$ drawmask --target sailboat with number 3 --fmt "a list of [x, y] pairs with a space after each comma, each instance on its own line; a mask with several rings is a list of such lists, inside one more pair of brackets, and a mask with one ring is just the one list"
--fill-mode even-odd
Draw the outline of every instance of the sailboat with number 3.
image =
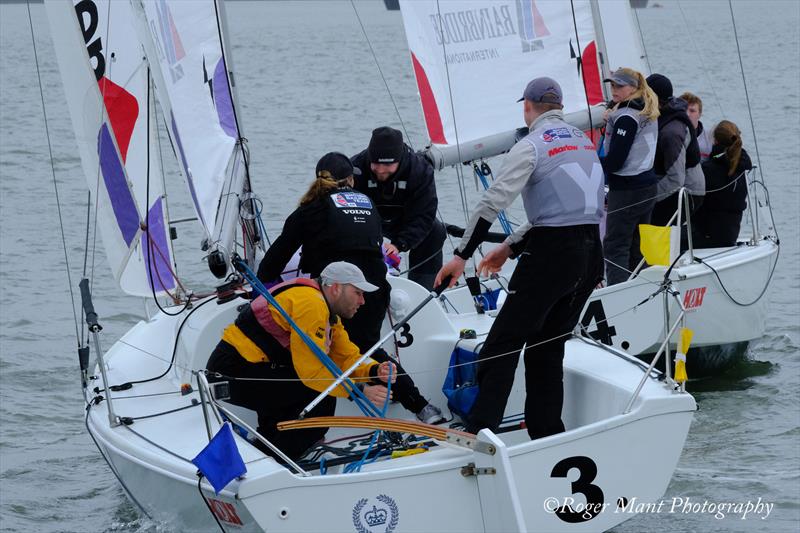
[[[620, 350], [579, 337], [567, 341], [564, 365], [564, 433], [532, 441], [520, 424], [525, 394], [517, 378], [500, 431], [461, 432], [458, 417], [439, 427], [412, 421], [401, 407], [390, 404], [386, 418], [359, 417], [353, 402], [338, 400], [335, 418], [286, 421], [285, 430], [319, 424], [330, 428], [327, 444], [299, 461], [277, 461], [261, 452], [253, 443], [270, 444], [254, 430], [256, 413], [225, 403], [223, 391], [209, 387], [202, 369], [225, 327], [233, 321], [252, 287], [245, 277], [263, 240], [249, 174], [246, 141], [241, 128], [223, 3], [215, 0], [48, 0], [46, 7], [83, 168], [94, 201], [106, 255], [120, 290], [159, 301], [159, 312], [138, 322], [106, 351], [100, 342], [101, 322], [92, 303], [88, 280], [81, 281], [83, 303], [98, 365], [90, 372], [88, 346], [80, 349], [88, 431], [130, 500], [147, 516], [182, 531], [240, 530], [245, 531], [604, 531], [634, 515], [625, 511], [630, 501], [655, 501], [663, 495], [678, 461], [696, 406], [681, 384]], [[473, 356], [494, 319], [491, 313], [450, 312], [439, 298], [404, 277], [389, 278], [397, 299], [385, 327], [386, 348], [398, 355], [422, 392], [440, 406], [447, 401], [442, 391], [454, 349]], [[165, 126], [204, 235], [199, 255], [207, 258], [216, 290], [205, 296], [193, 292], [176, 276], [160, 169], [151, 151], [157, 120]], [[199, 475], [192, 458], [233, 425], [230, 441], [245, 470], [217, 491]], [[345, 468], [365, 454], [364, 432], [382, 431], [373, 455], [354, 473]], [[548, 14], [549, 32], [571, 27], [572, 15], [564, 12]], [[510, 0], [492, 3], [502, 13], [534, 3]], [[682, 312], [669, 325], [675, 332], [686, 316]], [[532, 41], [531, 51], [551, 45]]]

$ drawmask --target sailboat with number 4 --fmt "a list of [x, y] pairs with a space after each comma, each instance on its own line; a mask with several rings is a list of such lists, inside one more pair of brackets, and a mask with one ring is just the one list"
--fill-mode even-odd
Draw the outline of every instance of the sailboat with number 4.
[[[521, 88], [536, 75], [546, 75], [558, 80], [563, 89], [565, 119], [577, 128], [565, 135], [589, 135], [597, 140], [609, 96], [601, 80], [621, 66], [645, 73], [649, 70], [632, 9], [628, 2], [596, 1], [579, 2], [493, 1], [414, 1], [400, 3], [430, 145], [425, 151], [437, 169], [471, 167], [476, 182], [488, 187], [493, 177], [489, 159], [505, 152], [515, 143], [522, 116], [517, 101]], [[749, 342], [764, 336], [767, 315], [767, 291], [779, 256], [779, 245], [766, 186], [752, 171], [741, 180], [748, 190], [746, 220], [735, 247], [697, 249], [690, 240], [688, 250], [681, 251], [677, 229], [672, 232], [668, 265], [640, 266], [625, 282], [595, 290], [584, 308], [579, 324], [592, 339], [649, 361], [657, 350], [675, 317], [687, 310], [686, 323], [695, 333], [687, 363], [694, 377], [720, 372], [743, 356]], [[503, 303], [515, 262], [507, 262], [497, 278], [476, 280], [471, 289], [464, 285], [445, 294], [450, 313], [492, 312]], [[684, 191], [675, 207], [678, 227], [685, 221], [691, 227]], [[510, 213], [499, 213], [499, 224], [508, 234], [514, 229]], [[671, 337], [669, 349], [677, 348], [677, 336]]]

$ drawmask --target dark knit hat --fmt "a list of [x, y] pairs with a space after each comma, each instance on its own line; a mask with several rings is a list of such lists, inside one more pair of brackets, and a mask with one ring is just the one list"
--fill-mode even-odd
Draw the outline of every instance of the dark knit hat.
[[345, 179], [352, 175], [361, 175], [361, 170], [353, 166], [349, 158], [341, 152], [330, 152], [321, 157], [316, 166], [316, 178], [326, 178], [328, 173], [335, 181], [340, 181]]
[[390, 164], [399, 162], [402, 158], [404, 150], [404, 145], [401, 131], [388, 127], [380, 127], [373, 130], [371, 139], [368, 148], [368, 154], [370, 162], [382, 164]]
[[665, 76], [661, 74], [655, 73], [647, 77], [646, 81], [648, 85], [654, 92], [656, 94], [660, 101], [668, 101], [673, 95], [673, 87], [671, 81]]

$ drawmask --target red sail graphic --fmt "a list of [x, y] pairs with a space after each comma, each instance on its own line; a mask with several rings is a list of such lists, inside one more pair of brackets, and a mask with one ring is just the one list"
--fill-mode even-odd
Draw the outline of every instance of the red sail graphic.
[[116, 139], [123, 162], [126, 162], [127, 151], [138, 114], [139, 107], [136, 98], [124, 89], [103, 76], [98, 82], [99, 87], [102, 94], [113, 132]]
[[425, 71], [413, 52], [411, 52], [412, 61], [424, 114], [429, 136], [432, 143], [441, 144], [448, 144], [445, 138], [441, 118], [436, 101]]
[[591, 41], [584, 49], [582, 55], [583, 79], [590, 105], [594, 105], [603, 102], [603, 96], [599, 70], [597, 59], [596, 45], [595, 41]]

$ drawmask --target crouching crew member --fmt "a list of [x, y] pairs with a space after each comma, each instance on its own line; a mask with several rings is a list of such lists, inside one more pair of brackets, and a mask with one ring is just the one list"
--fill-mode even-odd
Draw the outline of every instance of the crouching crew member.
[[369, 196], [378, 209], [382, 218], [383, 234], [391, 242], [386, 247], [388, 253], [409, 252], [409, 278], [429, 290], [433, 289], [433, 280], [442, 263], [442, 246], [446, 237], [445, 227], [436, 217], [438, 201], [434, 179], [434, 170], [430, 162], [423, 156], [416, 153], [402, 141], [402, 132], [389, 127], [380, 127], [373, 131], [368, 148], [352, 158], [353, 165], [361, 170], [361, 175], [355, 175], [355, 189]]
[[564, 431], [562, 419], [564, 342], [576, 324], [583, 306], [603, 274], [603, 259], [599, 228], [603, 206], [603, 172], [592, 142], [581, 131], [563, 121], [561, 88], [554, 79], [544, 77], [531, 80], [524, 92], [524, 118], [530, 132], [510, 150], [495, 181], [480, 200], [452, 260], [443, 266], [436, 279], [437, 283], [448, 275], [453, 275], [453, 282], [463, 273], [465, 262], [484, 238], [498, 212], [507, 208], [521, 192], [528, 222], [512, 236], [485, 256], [478, 268], [481, 274], [496, 272], [513, 252], [522, 252], [509, 285], [509, 295], [491, 328], [479, 357], [478, 395], [467, 421], [467, 431], [476, 432], [482, 428], [497, 429], [501, 422], [512, 386], [521, 348], [525, 345], [525, 373], [526, 385], [525, 420], [530, 438], [538, 438]]
[[[270, 381], [235, 380], [230, 383], [231, 403], [255, 410], [258, 415], [258, 432], [293, 459], [301, 457], [306, 450], [323, 437], [328, 429], [318, 428], [281, 432], [277, 430], [277, 422], [297, 418], [303, 408], [330, 385], [333, 376], [281, 314], [262, 296], [258, 296], [241, 311], [235, 322], [224, 330], [222, 338], [208, 359], [207, 370], [229, 377], [266, 379]], [[340, 319], [352, 317], [364, 302], [364, 293], [377, 290], [356, 266], [345, 262], [335, 262], [325, 267], [317, 280], [300, 278], [277, 285], [270, 290], [276, 301], [302, 331], [343, 370], [354, 364], [360, 356], [359, 348], [350, 341]], [[397, 371], [392, 363], [367, 359], [351, 375], [355, 382], [386, 383], [391, 371], [393, 381]], [[330, 416], [334, 414], [337, 397], [348, 397], [345, 388], [338, 386], [310, 412], [309, 416]], [[376, 386], [370, 399], [380, 407], [386, 398], [386, 387]], [[210, 381], [217, 379], [212, 375]]]

